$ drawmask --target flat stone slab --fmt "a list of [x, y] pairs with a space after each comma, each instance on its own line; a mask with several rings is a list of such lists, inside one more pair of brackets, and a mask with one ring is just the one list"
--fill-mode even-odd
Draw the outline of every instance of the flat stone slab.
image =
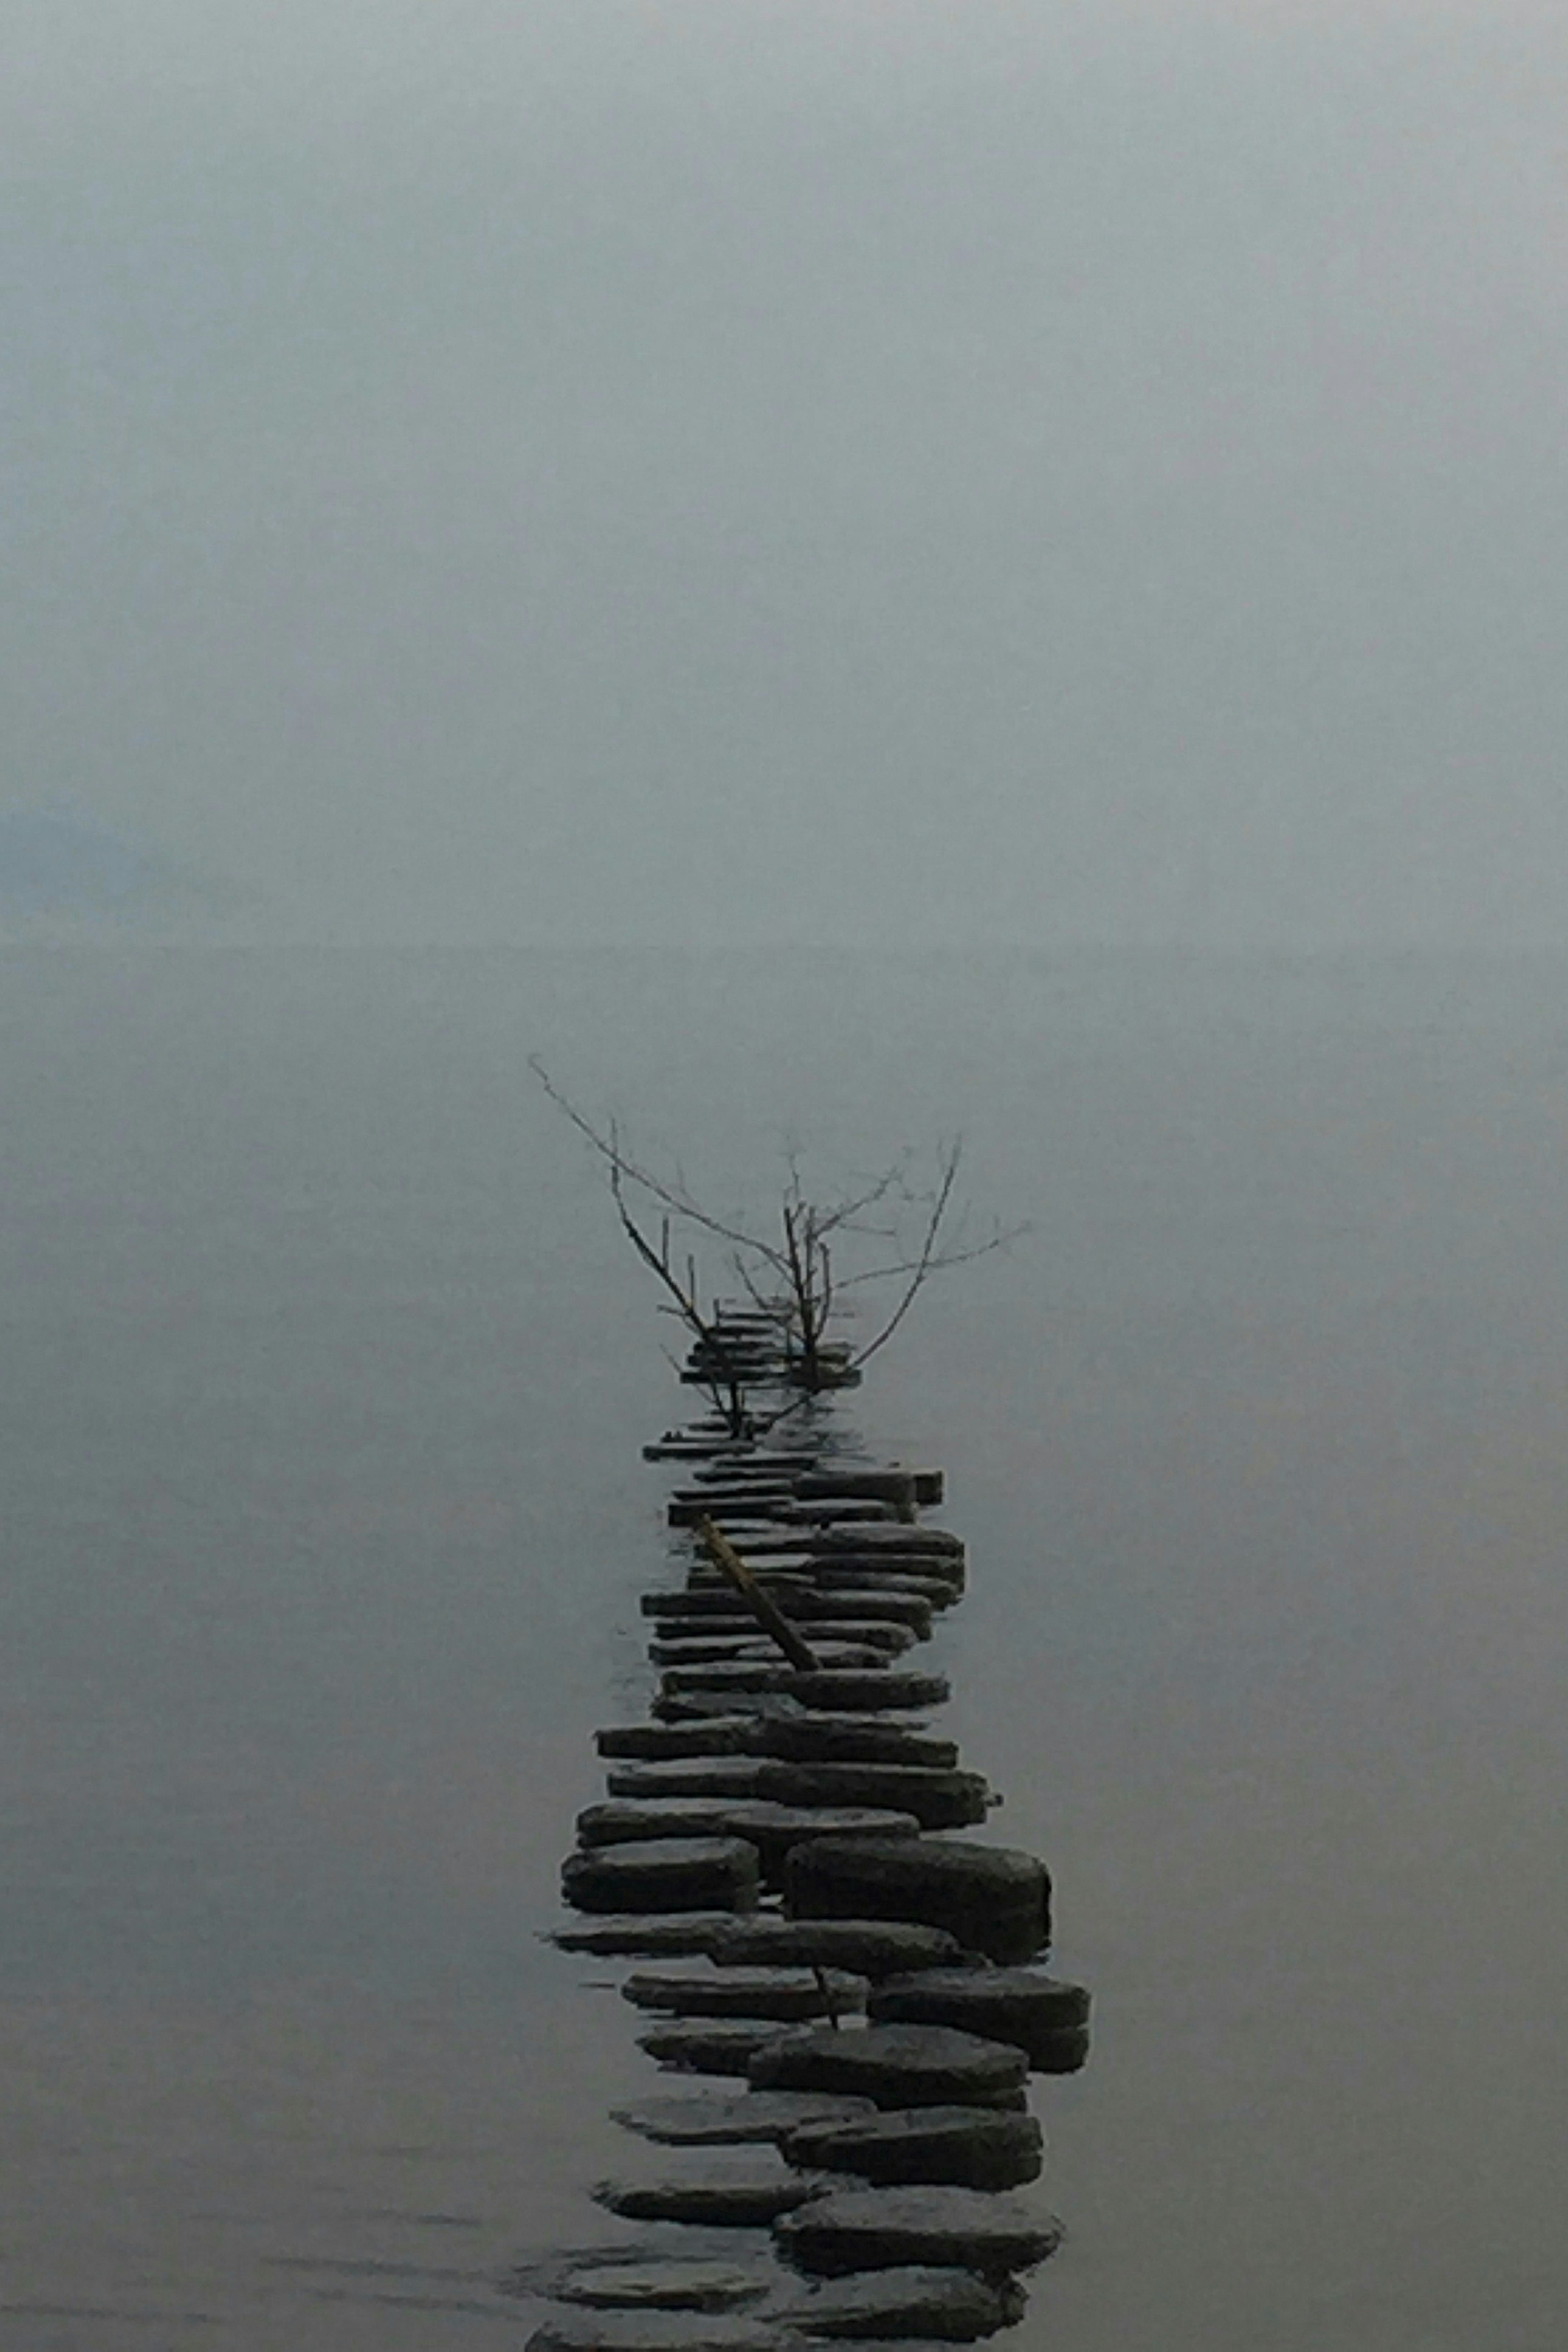
[[638, 2046], [668, 2068], [689, 2073], [749, 2078], [752, 2061], [784, 2031], [776, 2021], [714, 2019], [710, 2020], [673, 2020], [659, 2023], [637, 2037]]
[[621, 1988], [622, 1997], [640, 2009], [686, 2017], [732, 2017], [788, 2021], [852, 2014], [866, 2008], [868, 1979], [838, 1970], [816, 1971], [809, 1968], [764, 1967], [710, 1968], [705, 1971], [634, 1973]]
[[553, 2290], [559, 2300], [600, 2310], [707, 2313], [731, 2310], [758, 2301], [769, 2292], [770, 2279], [759, 2266], [742, 2267], [719, 2261], [668, 2261], [602, 2263], [570, 2273]]
[[786, 1867], [786, 1906], [795, 1916], [892, 1916], [947, 1928], [963, 1946], [1005, 1966], [1030, 1960], [1049, 1942], [1050, 1879], [1042, 1863], [1024, 1852], [958, 1840], [925, 1840], [905, 1849], [891, 1842], [842, 1840], [796, 1853]]
[[[795, 1682], [803, 1677], [773, 1648], [773, 1658], [741, 1658], [666, 1667], [661, 1673], [661, 1689], [673, 1696], [700, 1691], [721, 1694], [793, 1692]], [[817, 1653], [823, 1671], [877, 1671], [878, 1659], [850, 1644], [837, 1644]]]
[[692, 1912], [659, 1915], [591, 1917], [549, 1931], [546, 1939], [563, 1950], [608, 1957], [647, 1958], [695, 1956], [709, 1953], [719, 1932], [732, 1921], [733, 1914], [717, 1912]]
[[889, 2340], [916, 2338], [921, 2344], [973, 2342], [991, 2336], [1022, 2317], [1026, 2297], [1013, 2281], [986, 2279], [961, 2269], [929, 2266], [886, 2269], [834, 2281], [810, 2289], [798, 2303], [785, 2305], [778, 2315], [804, 2336], [816, 2339]]
[[963, 1965], [957, 1938], [940, 1929], [908, 1922], [840, 1919], [788, 1920], [759, 1916], [722, 1920], [706, 1948], [720, 1967], [787, 1965], [835, 1967], [876, 1980], [927, 1968], [947, 1969]]
[[951, 1685], [945, 1675], [896, 1669], [876, 1670], [834, 1669], [826, 1664], [818, 1673], [788, 1672], [778, 1686], [809, 1708], [833, 1712], [873, 1712], [919, 1709], [945, 1704], [951, 1696]]
[[741, 2318], [723, 2315], [701, 2316], [687, 2314], [566, 2311], [547, 2319], [528, 2340], [524, 2352], [798, 2352], [798, 2337]]
[[763, 1878], [776, 1885], [791, 1853], [805, 1842], [839, 1837], [894, 1842], [915, 1841], [921, 1827], [914, 1816], [889, 1810], [845, 1807], [790, 1808], [766, 1801], [668, 1799], [658, 1801], [618, 1800], [586, 1809], [578, 1818], [577, 1830], [584, 1847], [596, 1852], [627, 1843], [656, 1843], [704, 1837], [747, 1840], [758, 1852]]
[[988, 1783], [979, 1773], [935, 1769], [910, 1764], [835, 1762], [812, 1763], [762, 1759], [756, 1783], [759, 1793], [772, 1801], [800, 1806], [856, 1805], [883, 1807], [913, 1814], [924, 1830], [941, 1830], [973, 1825], [985, 1820], [992, 1797]]
[[1038, 2178], [1044, 2167], [1044, 2136], [1039, 2123], [1028, 2114], [973, 2107], [938, 2106], [896, 2110], [854, 2120], [814, 2119], [790, 2129], [780, 2144], [787, 2159], [802, 2168], [849, 2173], [874, 2185], [946, 2184], [994, 2191], [1022, 2186]]
[[666, 2180], [604, 2180], [592, 2189], [595, 2201], [624, 2219], [728, 2228], [763, 2226], [791, 2212], [822, 2193], [821, 2184], [805, 2179], [773, 2150], [755, 2147], [713, 2158], [687, 2157], [680, 2173]]
[[752, 1732], [752, 1718], [742, 1714], [675, 1725], [654, 1722], [602, 1728], [595, 1735], [596, 1752], [604, 1759], [670, 1759], [743, 1754]]
[[808, 2093], [749, 2091], [728, 2096], [714, 2094], [652, 2098], [613, 2112], [616, 2122], [656, 2144], [688, 2146], [726, 2146], [767, 2143], [778, 2146], [786, 2133], [808, 2123], [848, 2123], [874, 2116], [878, 2111], [868, 2099]]
[[1069, 2071], [1060, 2063], [1075, 2047], [1089, 2018], [1090, 1996], [1086, 1987], [1020, 1967], [983, 1971], [935, 1970], [889, 1981], [879, 1988], [870, 2003], [871, 2015], [879, 2021], [942, 2023], [1021, 2047], [1039, 2070]]
[[563, 1865], [562, 1882], [564, 1899], [574, 1909], [603, 1914], [755, 1909], [760, 1881], [760, 1865], [755, 1845], [741, 1838], [673, 1838], [574, 1854]]
[[[932, 1614], [930, 1601], [921, 1594], [902, 1594], [868, 1582], [864, 1588], [827, 1589], [814, 1580], [773, 1577], [769, 1580], [769, 1596], [783, 1615], [826, 1621], [858, 1621], [902, 1624], [920, 1638], [930, 1636]], [[645, 1592], [640, 1601], [641, 1612], [666, 1626], [699, 1626], [707, 1622], [730, 1621], [738, 1614], [738, 1595], [726, 1584]]]
[[834, 2276], [872, 2270], [917, 2266], [957, 2267], [991, 2277], [1010, 2275], [1047, 2258], [1061, 2242], [1061, 2225], [1021, 2198], [949, 2187], [856, 2189], [828, 2194], [782, 2216], [774, 2226], [775, 2239], [786, 2258], [809, 2273]]
[[761, 1794], [765, 1759], [740, 1754], [717, 1758], [693, 1757], [616, 1765], [606, 1776], [606, 1788], [611, 1797], [637, 1799], [752, 1797]]
[[956, 1769], [959, 1752], [956, 1741], [922, 1735], [873, 1716], [820, 1712], [794, 1717], [769, 1718], [752, 1725], [748, 1738], [748, 1751], [783, 1760], [804, 1763], [884, 1763], [939, 1770]]
[[815, 1555], [859, 1551], [879, 1558], [922, 1556], [963, 1562], [967, 1553], [964, 1539], [950, 1530], [899, 1524], [881, 1528], [862, 1526], [840, 1532], [826, 1528], [813, 1535], [805, 1548]]
[[960, 2105], [1012, 2107], [1022, 2105], [1028, 2063], [1018, 2049], [946, 2028], [928, 2026], [871, 2026], [863, 2031], [837, 2032], [830, 2028], [788, 2032], [758, 2049], [750, 2064], [749, 2078], [756, 2088], [816, 2090], [871, 2097], [880, 2109]]

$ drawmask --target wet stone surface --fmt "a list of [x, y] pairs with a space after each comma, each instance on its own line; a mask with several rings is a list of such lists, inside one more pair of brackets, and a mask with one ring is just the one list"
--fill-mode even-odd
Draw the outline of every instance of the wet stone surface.
[[939, 1970], [891, 1980], [879, 1988], [871, 2001], [871, 2013], [879, 2021], [944, 2023], [1022, 2047], [1040, 2069], [1061, 2070], [1061, 2061], [1074, 2050], [1089, 2013], [1090, 1997], [1086, 1988], [1038, 1970], [1003, 1968], [981, 1973]]
[[956, 1741], [921, 1734], [900, 1724], [879, 1720], [876, 1716], [822, 1713], [799, 1718], [778, 1718], [753, 1725], [748, 1738], [749, 1751], [777, 1759], [805, 1764], [876, 1763], [949, 1771], [957, 1766], [959, 1751]]
[[595, 2185], [594, 2200], [613, 2213], [629, 2220], [689, 2223], [710, 2227], [754, 2228], [787, 2215], [822, 2193], [821, 2185], [785, 2163], [774, 2149], [752, 2147], [720, 2153], [685, 2154], [668, 2179], [607, 2179]]
[[1043, 2168], [1044, 2136], [1033, 2116], [979, 2108], [938, 2106], [892, 2111], [852, 2121], [817, 2120], [796, 2126], [781, 2142], [786, 2158], [805, 2169], [850, 2173], [874, 2185], [946, 2184], [994, 2191], [1022, 2186], [1038, 2178]]
[[721, 1967], [756, 1965], [796, 1965], [838, 1967], [875, 1980], [928, 1968], [947, 1969], [961, 1965], [962, 1947], [944, 1930], [908, 1922], [846, 1919], [784, 1919], [758, 1914], [749, 1917], [722, 1920], [707, 1948]]
[[600, 2310], [719, 2312], [752, 2305], [767, 2294], [774, 2283], [768, 2270], [758, 2264], [744, 2266], [718, 2262], [671, 2260], [600, 2263], [567, 2273], [552, 2290], [559, 2300]]
[[789, 2032], [758, 2052], [751, 2063], [750, 2079], [758, 2089], [787, 2088], [842, 2092], [872, 2098], [880, 2108], [963, 2105], [1016, 2107], [1023, 2102], [1027, 2063], [1020, 2050], [942, 2027], [874, 2026], [858, 2032], [836, 2032], [830, 2028]]
[[640, 2009], [689, 2018], [739, 2018], [791, 2021], [858, 2011], [866, 2007], [868, 1979], [838, 1970], [816, 1971], [808, 1968], [752, 1967], [698, 1971], [638, 1972], [621, 1987], [623, 1998]]
[[898, 1916], [947, 1928], [965, 1946], [1005, 1966], [1034, 1958], [1048, 1941], [1050, 1880], [1038, 1859], [1016, 1850], [962, 1841], [926, 1841], [905, 1850], [883, 1842], [842, 1841], [795, 1853], [785, 1874], [786, 1906], [795, 1916]]
[[1021, 2317], [1025, 2305], [1024, 2292], [1010, 2281], [989, 2280], [960, 2269], [930, 2266], [887, 2269], [835, 2281], [808, 2290], [797, 2303], [784, 2304], [775, 2315], [810, 2338], [937, 2342], [972, 2342], [993, 2335]]
[[873, 2116], [877, 2111], [868, 2099], [811, 2093], [748, 2091], [727, 2096], [714, 2094], [651, 2098], [613, 2112], [616, 2122], [656, 2144], [687, 2146], [778, 2145], [786, 2133], [809, 2123], [849, 2123]]
[[734, 1922], [731, 1913], [692, 1912], [663, 1915], [588, 1917], [568, 1923], [551, 1932], [547, 1939], [564, 1950], [609, 1957], [647, 1958], [699, 1956], [709, 1952], [721, 1931]]
[[669, 2020], [637, 2036], [638, 2046], [660, 2063], [679, 2071], [749, 2078], [751, 2062], [784, 2029], [773, 2021], [717, 2019], [710, 2020]]
[[595, 1736], [596, 1751], [602, 1758], [654, 1760], [744, 1754], [752, 1733], [752, 1720], [743, 1715], [677, 1725], [648, 1723], [602, 1728]]
[[757, 1784], [761, 1794], [773, 1801], [801, 1806], [857, 1805], [889, 1808], [912, 1813], [925, 1830], [937, 1830], [975, 1825], [986, 1818], [990, 1796], [988, 1784], [979, 1773], [932, 1769], [908, 1764], [802, 1763], [763, 1760]]
[[563, 1895], [569, 1905], [582, 1911], [612, 1914], [690, 1910], [749, 1911], [755, 1908], [760, 1881], [760, 1867], [755, 1845], [738, 1838], [687, 1838], [571, 1854], [562, 1868]]
[[1009, 2275], [1044, 2260], [1061, 2241], [1060, 2224], [1023, 2199], [951, 2187], [855, 2189], [829, 2194], [783, 2216], [775, 2225], [775, 2238], [787, 2259], [810, 2273], [831, 2275], [911, 2265], [955, 2266], [986, 2276]]
[[822, 1671], [813, 1674], [790, 1672], [778, 1686], [807, 1706], [828, 1712], [850, 1712], [917, 1709], [946, 1704], [952, 1694], [946, 1675], [897, 1669], [860, 1671], [831, 1667], [825, 1659]]

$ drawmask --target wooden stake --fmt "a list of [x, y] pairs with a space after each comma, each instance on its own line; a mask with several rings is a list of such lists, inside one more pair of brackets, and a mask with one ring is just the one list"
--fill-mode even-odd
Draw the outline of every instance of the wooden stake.
[[742, 1559], [715, 1522], [706, 1515], [697, 1522], [696, 1532], [713, 1564], [741, 1593], [766, 1632], [777, 1643], [792, 1664], [802, 1672], [814, 1674], [822, 1671], [817, 1657], [776, 1607]]

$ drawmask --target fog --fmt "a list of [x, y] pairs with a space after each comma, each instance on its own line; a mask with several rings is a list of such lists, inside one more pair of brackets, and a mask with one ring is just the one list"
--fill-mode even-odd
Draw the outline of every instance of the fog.
[[1555, 7], [860, 1], [526, 0], [526, 5], [56, 0], [9, 10], [5, 96], [8, 803], [80, 807], [254, 893], [263, 929], [280, 938], [551, 941], [1507, 943], [1561, 933], [1568, 856], [1564, 740], [1563, 156], [1568, 23]]

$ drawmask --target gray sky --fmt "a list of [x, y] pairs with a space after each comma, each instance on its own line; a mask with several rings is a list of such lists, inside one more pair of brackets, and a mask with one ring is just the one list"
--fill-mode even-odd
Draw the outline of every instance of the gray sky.
[[265, 893], [280, 929], [320, 936], [551, 940], [1552, 939], [1568, 917], [1567, 10], [1495, 0], [9, 0], [0, 118], [4, 162], [6, 802], [72, 801]]

